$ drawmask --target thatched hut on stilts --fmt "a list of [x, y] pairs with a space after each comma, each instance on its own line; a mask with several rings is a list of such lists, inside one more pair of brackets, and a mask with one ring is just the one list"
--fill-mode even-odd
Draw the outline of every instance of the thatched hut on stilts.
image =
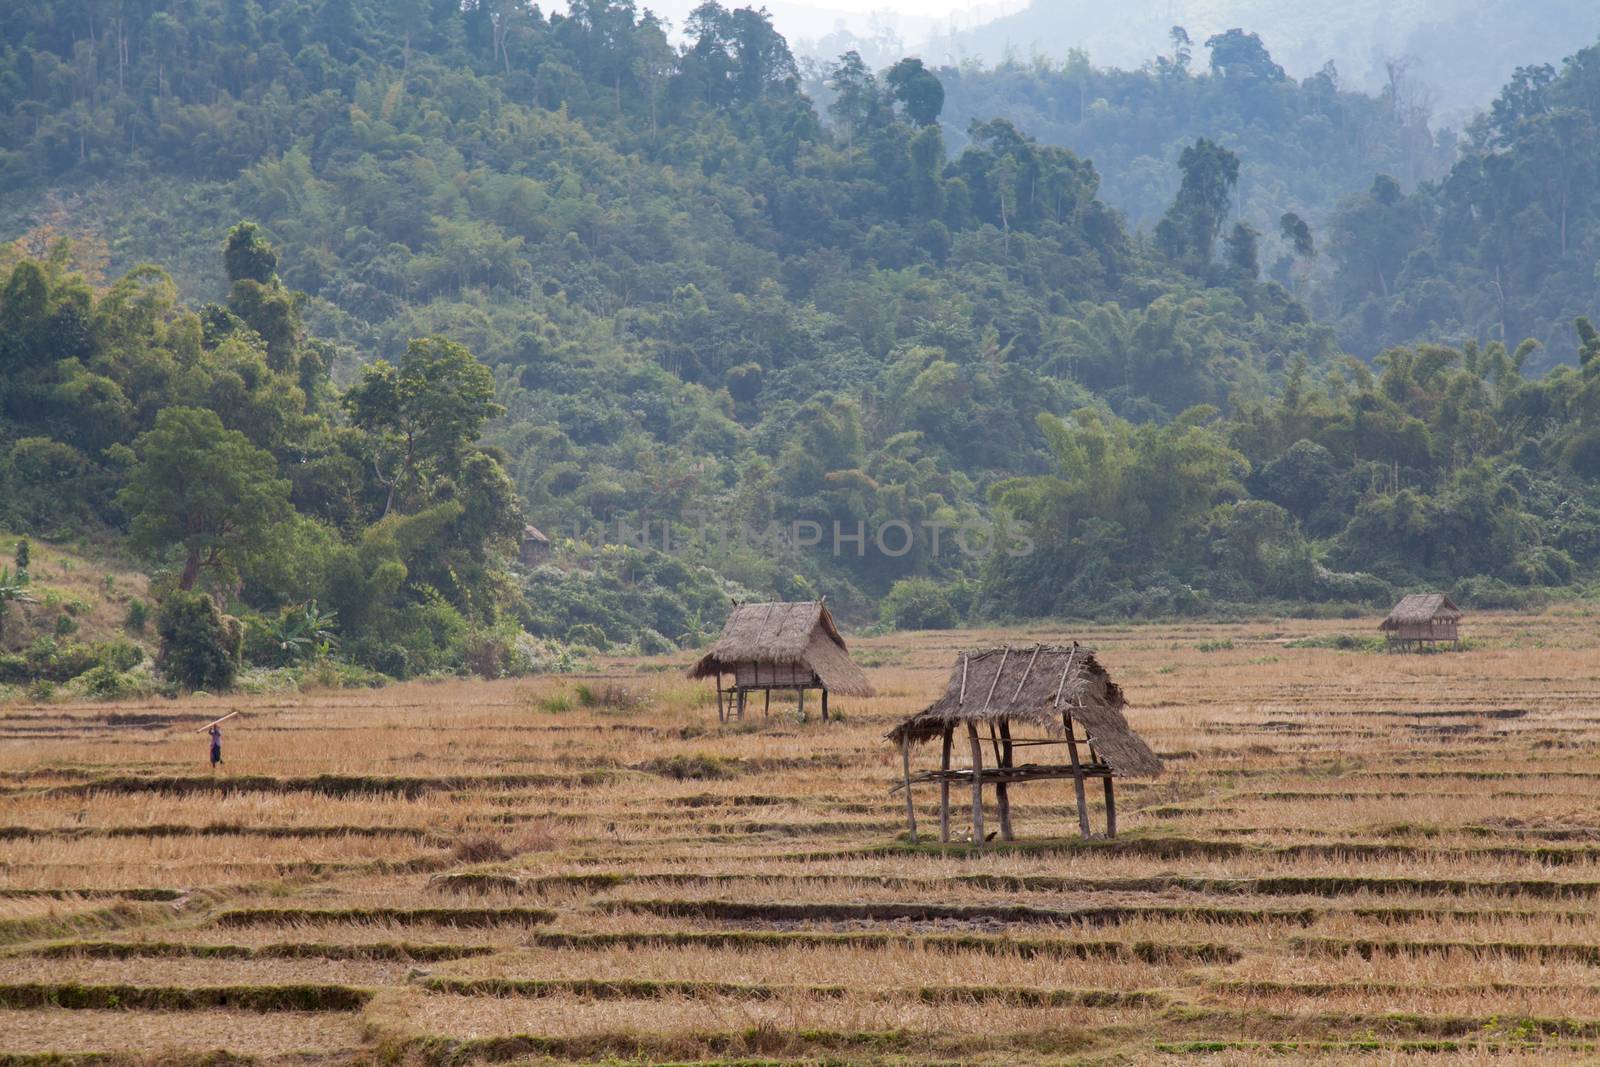
[[1459, 648], [1459, 622], [1463, 614], [1444, 593], [1409, 593], [1397, 603], [1378, 628], [1386, 634], [1390, 648], [1411, 648], [1420, 650], [1425, 644], [1448, 642]]
[[[973, 844], [981, 848], [985, 838], [982, 790], [985, 784], [994, 785], [1001, 840], [1013, 840], [1009, 787], [1019, 782], [1071, 778], [1074, 784], [1080, 832], [1091, 837], [1086, 782], [1097, 777], [1104, 782], [1106, 837], [1116, 836], [1114, 777], [1152, 777], [1161, 774], [1162, 761], [1132, 730], [1123, 713], [1124, 695], [1090, 650], [1075, 644], [1068, 646], [1003, 647], [959, 654], [943, 696], [922, 712], [900, 724], [886, 736], [901, 750], [903, 778], [890, 792], [904, 789], [911, 839], [917, 839], [913, 786], [936, 782], [940, 789], [940, 841], [950, 840], [950, 791], [952, 784], [971, 786]], [[940, 769], [911, 774], [911, 746], [938, 738], [942, 742]], [[1017, 748], [1064, 745], [1068, 763], [1016, 763]], [[954, 733], [964, 725], [971, 762], [967, 768], [952, 768]], [[994, 764], [985, 767], [983, 732], [987, 733]]]
[[[734, 606], [716, 643], [688, 672], [690, 678], [716, 677], [719, 722], [744, 717], [748, 694], [762, 691], [768, 712], [773, 689], [797, 691], [800, 715], [805, 716], [805, 694], [808, 689], [820, 689], [822, 719], [829, 720], [829, 691], [861, 696], [872, 696], [872, 689], [860, 668], [851, 661], [844, 641], [830, 612], [822, 601], [753, 603]], [[723, 675], [731, 676], [729, 686], [723, 686]]]

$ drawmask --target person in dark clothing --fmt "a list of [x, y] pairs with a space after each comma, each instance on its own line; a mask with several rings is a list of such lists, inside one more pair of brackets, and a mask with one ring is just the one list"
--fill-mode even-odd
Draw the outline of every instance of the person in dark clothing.
[[209, 729], [210, 743], [210, 761], [214, 770], [222, 761], [222, 752], [221, 748], [222, 738], [222, 733], [218, 725], [213, 724]]

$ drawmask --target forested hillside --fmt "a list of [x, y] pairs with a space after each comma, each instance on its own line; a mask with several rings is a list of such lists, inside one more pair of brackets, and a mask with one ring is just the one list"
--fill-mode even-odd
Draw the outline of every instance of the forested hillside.
[[1446, 176], [1407, 195], [1385, 174], [1367, 190], [1341, 204], [1326, 242], [1334, 264], [1332, 304], [1346, 343], [1365, 351], [1421, 339], [1500, 338], [1512, 343], [1531, 336], [1547, 347], [1533, 364], [1540, 369], [1555, 359], [1572, 360], [1575, 349], [1569, 323], [1575, 314], [1595, 314], [1600, 300], [1600, 45], [1590, 44], [1557, 68], [1547, 65], [1523, 67], [1467, 132], [1461, 158]]
[[[1376, 599], [1422, 577], [1500, 601], [1591, 580], [1600, 550], [1588, 440], [1575, 424], [1599, 361], [1534, 384], [1502, 346], [1386, 353], [1379, 376], [1347, 359], [1292, 291], [1318, 247], [1308, 225], [1277, 220], [1297, 258], [1286, 284], [1261, 280], [1261, 228], [1235, 218], [1241, 158], [1205, 137], [1178, 154], [1173, 196], [1144, 240], [1105, 201], [1093, 161], [989, 115], [951, 156], [939, 123], [946, 89], [914, 59], [879, 75], [847, 61], [833, 76], [829, 129], [803, 92], [789, 48], [760, 13], [702, 5], [681, 49], [629, 5], [580, 1], [567, 16], [510, 4], [377, 0], [119, 7], [26, 0], [0, 11], [0, 159], [10, 251], [3, 270], [4, 526], [43, 533], [97, 530], [143, 554], [163, 589], [212, 591], [265, 661], [311, 646], [385, 673], [508, 668], [517, 627], [579, 644], [692, 642], [718, 621], [730, 594], [827, 595], [847, 614], [915, 626], [975, 616], [1201, 609], [1240, 601]], [[510, 566], [524, 515], [556, 542], [549, 563]], [[219, 498], [195, 504], [183, 473], [197, 469]], [[195, 606], [170, 626], [226, 627]], [[271, 640], [272, 625], [296, 628], [301, 644]]]
[[1400, 71], [1382, 93], [1355, 92], [1332, 64], [1298, 79], [1287, 74], [1259, 35], [1235, 29], [1207, 37], [1171, 27], [1163, 51], [1125, 69], [1095, 65], [1089, 56], [1075, 51], [1060, 62], [1003, 63], [993, 67], [941, 67], [938, 72], [946, 91], [945, 123], [957, 143], [971, 121], [1002, 113], [1042, 142], [1063, 145], [1094, 162], [1108, 202], [1125, 212], [1134, 228], [1152, 227], [1177, 192], [1178, 173], [1173, 164], [1183, 147], [1204, 136], [1225, 145], [1242, 158], [1236, 205], [1246, 219], [1270, 235], [1284, 211], [1293, 211], [1320, 228], [1341, 198], [1364, 191], [1376, 172], [1394, 175], [1406, 188], [1444, 173], [1455, 158], [1455, 133], [1432, 129], [1427, 97], [1413, 75]]
[[1390, 84], [1391, 64], [1400, 63], [1437, 110], [1453, 115], [1482, 108], [1518, 66], [1558, 63], [1576, 47], [1600, 35], [1600, 8], [1586, 0], [1349, 0], [1336, 4], [1281, 3], [1276, 0], [1131, 0], [1113, 5], [1089, 0], [1035, 0], [1023, 11], [955, 34], [938, 36], [921, 47], [921, 54], [938, 63], [976, 60], [995, 66], [1010, 57], [1025, 63], [1038, 56], [1061, 63], [1073, 49], [1085, 50], [1097, 65], [1129, 68], [1141, 64], [1161, 45], [1174, 22], [1187, 26], [1198, 41], [1237, 27], [1258, 32], [1296, 79], [1306, 78], [1331, 61], [1351, 88], [1376, 94]]

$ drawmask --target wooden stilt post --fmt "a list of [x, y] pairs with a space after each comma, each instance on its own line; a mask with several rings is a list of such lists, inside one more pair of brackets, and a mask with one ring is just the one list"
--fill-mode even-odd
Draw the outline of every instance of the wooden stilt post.
[[[940, 834], [942, 843], [948, 843], [950, 834], [950, 783], [947, 777], [940, 782]], [[948, 773], [951, 767], [953, 727], [948, 725], [943, 730], [942, 747], [941, 771]]]
[[1108, 768], [1108, 772], [1104, 780], [1104, 792], [1106, 808], [1107, 838], [1114, 838], [1116, 834], [1116, 815], [1113, 779]]
[[803, 687], [799, 689], [798, 704], [799, 716], [802, 721], [806, 720], [805, 705], [805, 695], [806, 691]]
[[1074, 782], [1081, 835], [1085, 838], [1091, 837], [1085, 788], [1085, 782], [1075, 736], [1075, 724], [1069, 712], [1063, 712], [1063, 716]]
[[821, 688], [821, 711], [823, 722], [829, 721], [829, 694], [827, 688]]
[[771, 689], [769, 688], [764, 691], [765, 696], [764, 703], [764, 717], [770, 717], [770, 703]]
[[910, 839], [912, 843], [917, 843], [918, 839], [914, 802], [912, 794], [909, 765], [910, 740], [908, 736], [902, 738], [901, 746], [902, 750], [903, 777], [905, 788]]
[[738, 689], [737, 712], [738, 718], [742, 721], [744, 717], [747, 697], [747, 690], [743, 688]]
[[984, 830], [981, 785], [981, 775], [983, 760], [981, 744], [976, 725], [969, 720], [968, 727], [972, 766], [972, 829], [973, 843], [980, 851], [983, 847], [985, 836]]
[[[1008, 842], [1014, 840], [1009, 802], [1008, 788], [1005, 782], [1001, 781], [996, 786], [997, 805], [999, 813], [1001, 839]], [[1013, 762], [1013, 748], [1007, 719], [1000, 719], [998, 726], [1002, 747], [999, 760], [1001, 768], [1009, 769]]]
[[716, 693], [717, 699], [717, 711], [719, 719], [719, 723], [725, 721], [724, 691], [721, 682], [721, 676], [719, 671], [716, 677], [716, 681], [717, 689]]

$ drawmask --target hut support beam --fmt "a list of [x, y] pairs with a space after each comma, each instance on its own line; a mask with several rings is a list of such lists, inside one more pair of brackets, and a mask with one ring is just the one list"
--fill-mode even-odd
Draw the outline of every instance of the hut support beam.
[[1081, 836], [1087, 839], [1091, 836], [1087, 805], [1084, 777], [1075, 736], [1075, 725], [1069, 712], [1064, 712], [1063, 716], [1074, 782]]
[[806, 721], [805, 702], [805, 695], [806, 691], [803, 687], [798, 690], [798, 710], [800, 721]]
[[909, 737], [903, 737], [901, 742], [903, 775], [905, 784], [906, 802], [910, 840], [915, 844], [918, 840], [913, 792], [910, 786], [910, 775], [909, 762], [910, 742]]
[[719, 722], [725, 722], [724, 691], [721, 682], [721, 675], [719, 671], [716, 681], [717, 688], [716, 693]]
[[[1000, 821], [1000, 832], [1002, 841], [1014, 841], [1008, 792], [1008, 786], [1002, 781], [996, 784], [997, 805]], [[1008, 722], [1003, 718], [998, 724], [999, 734], [1002, 746], [999, 758], [1000, 767], [1009, 769], [1013, 764], [1013, 749]]]
[[742, 688], [738, 691], [737, 710], [737, 715], [741, 722], [744, 718], [747, 698], [747, 691]]
[[771, 689], [769, 688], [764, 691], [764, 717], [770, 717], [770, 705]]
[[821, 688], [821, 714], [824, 722], [829, 721], [829, 694], [827, 688]]
[[1116, 813], [1114, 795], [1113, 777], [1109, 772], [1104, 779], [1104, 792], [1106, 811], [1107, 837], [1113, 839], [1116, 835]]
[[972, 842], [977, 849], [982, 850], [985, 838], [983, 818], [981, 775], [983, 761], [982, 746], [975, 723], [968, 721], [967, 726], [970, 745], [973, 774], [972, 789]]
[[[950, 835], [950, 784], [948, 780], [942, 780], [940, 784], [940, 834], [942, 843], [948, 843]], [[951, 764], [953, 733], [953, 726], [946, 725], [943, 733], [941, 767], [941, 772], [949, 772]]]

